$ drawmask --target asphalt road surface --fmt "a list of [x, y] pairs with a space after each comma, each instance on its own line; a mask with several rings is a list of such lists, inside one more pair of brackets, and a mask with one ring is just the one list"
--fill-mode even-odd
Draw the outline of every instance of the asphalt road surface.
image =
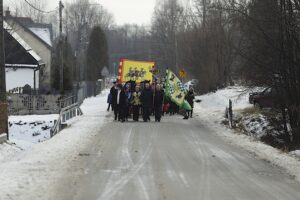
[[88, 200], [236, 200], [300, 200], [300, 184], [280, 169], [264, 161], [258, 159], [253, 155], [237, 147], [228, 144], [201, 121], [194, 119], [185, 121], [179, 116], [164, 118], [161, 123], [136, 123], [130, 122], [122, 124], [117, 122], [109, 122], [100, 129], [94, 141], [85, 148], [80, 155], [82, 159], [75, 164], [83, 169], [85, 173], [63, 177], [63, 186], [60, 184], [57, 190], [57, 199]]

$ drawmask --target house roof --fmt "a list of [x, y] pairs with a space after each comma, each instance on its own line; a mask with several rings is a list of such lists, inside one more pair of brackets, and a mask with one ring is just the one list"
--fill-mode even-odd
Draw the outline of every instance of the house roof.
[[38, 65], [23, 64], [5, 64], [5, 67], [8, 68], [18, 68], [21, 69], [19, 68], [28, 69], [34, 69], [38, 68]]
[[27, 17], [14, 17], [10, 15], [9, 15], [4, 18], [8, 19], [12, 19], [12, 20], [17, 23], [24, 28], [24, 30], [30, 33], [31, 34], [40, 41], [49, 49], [51, 50], [53, 45], [53, 34], [52, 25], [50, 24], [39, 23], [35, 23], [31, 18]]
[[29, 53], [40, 65], [42, 62], [42, 60], [40, 56], [32, 49], [30, 45], [23, 40], [15, 31], [13, 31], [12, 27], [6, 22], [4, 20], [4, 27], [7, 32], [26, 50], [26, 52]]

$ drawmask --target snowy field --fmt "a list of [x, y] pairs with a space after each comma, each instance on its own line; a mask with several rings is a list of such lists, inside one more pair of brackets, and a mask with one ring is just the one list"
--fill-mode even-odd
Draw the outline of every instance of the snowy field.
[[254, 106], [248, 103], [248, 94], [245, 88], [241, 87], [230, 87], [220, 90], [215, 93], [211, 93], [197, 97], [195, 98], [203, 101], [200, 103], [195, 103], [195, 113], [199, 120], [203, 121], [210, 126], [213, 131], [218, 135], [222, 137], [231, 143], [245, 149], [250, 152], [254, 154], [261, 159], [267, 160], [273, 164], [282, 168], [286, 170], [290, 174], [296, 177], [300, 182], [300, 157], [298, 157], [300, 154], [299, 150], [297, 151], [291, 152], [288, 154], [263, 143], [254, 138], [235, 131], [225, 127], [225, 126], [220, 123], [224, 120], [224, 116], [226, 105], [227, 107], [230, 98], [233, 102], [233, 110], [239, 110]]

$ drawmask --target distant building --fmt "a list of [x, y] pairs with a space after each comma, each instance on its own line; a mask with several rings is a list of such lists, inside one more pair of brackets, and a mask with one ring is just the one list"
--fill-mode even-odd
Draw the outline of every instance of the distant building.
[[11, 16], [9, 11], [6, 11], [5, 22], [4, 20], [5, 31], [6, 65], [7, 87], [7, 91], [17, 87], [24, 87], [26, 84], [43, 92], [47, 92], [51, 91], [51, 64], [53, 39], [52, 24], [47, 24], [35, 23], [31, 18], [23, 17], [15, 17]]

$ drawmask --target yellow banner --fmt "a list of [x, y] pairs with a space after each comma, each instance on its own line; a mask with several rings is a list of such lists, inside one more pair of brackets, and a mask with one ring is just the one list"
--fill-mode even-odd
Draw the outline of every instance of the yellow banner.
[[119, 78], [120, 82], [135, 81], [138, 83], [145, 81], [150, 81], [151, 83], [153, 78], [152, 69], [154, 68], [155, 64], [154, 62], [141, 61], [137, 61], [133, 60], [122, 59], [120, 62]]

